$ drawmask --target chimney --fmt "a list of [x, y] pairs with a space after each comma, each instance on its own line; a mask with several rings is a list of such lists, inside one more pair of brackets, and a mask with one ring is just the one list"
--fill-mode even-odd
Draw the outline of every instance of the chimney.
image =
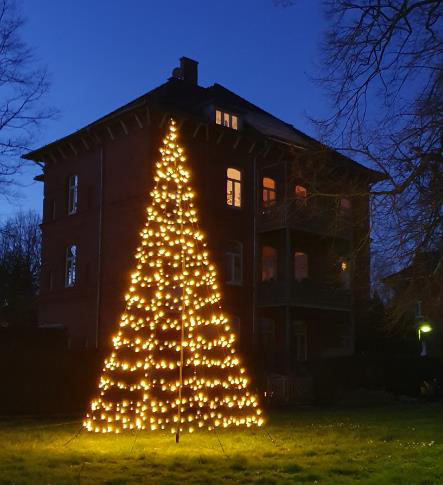
[[180, 57], [180, 78], [186, 82], [194, 85], [198, 85], [198, 62], [189, 58], [185, 57]]

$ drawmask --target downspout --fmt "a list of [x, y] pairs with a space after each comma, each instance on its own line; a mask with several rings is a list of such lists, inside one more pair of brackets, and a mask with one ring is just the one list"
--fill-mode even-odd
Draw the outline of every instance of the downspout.
[[256, 256], [257, 258], [256, 239], [256, 216], [257, 196], [256, 191], [257, 187], [256, 172], [256, 156], [253, 159], [253, 266], [252, 297], [252, 324], [253, 342], [253, 346], [255, 346], [256, 320], [256, 291], [257, 269], [257, 263]]
[[97, 271], [97, 283], [96, 306], [96, 321], [95, 344], [96, 349], [98, 349], [99, 345], [100, 317], [101, 295], [101, 285], [102, 255], [102, 231], [103, 209], [104, 195], [103, 178], [103, 145], [100, 145], [99, 150], [99, 200], [98, 223], [98, 248]]

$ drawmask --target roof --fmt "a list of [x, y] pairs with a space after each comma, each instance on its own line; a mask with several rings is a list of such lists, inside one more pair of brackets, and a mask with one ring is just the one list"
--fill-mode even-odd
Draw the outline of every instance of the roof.
[[57, 144], [67, 142], [70, 138], [83, 133], [88, 133], [91, 129], [132, 111], [147, 106], [159, 107], [168, 111], [188, 113], [200, 118], [206, 116], [205, 108], [210, 105], [235, 112], [241, 116], [243, 123], [267, 138], [301, 147], [307, 148], [315, 146], [332, 152], [337, 155], [336, 159], [342, 164], [362, 172], [374, 182], [384, 179], [383, 175], [356, 162], [326, 146], [297, 129], [292, 125], [283, 121], [217, 83], [207, 87], [203, 87], [171, 77], [168, 81], [141, 96], [74, 132], [25, 154], [22, 158], [35, 161], [41, 161], [42, 155], [45, 150], [52, 148]]

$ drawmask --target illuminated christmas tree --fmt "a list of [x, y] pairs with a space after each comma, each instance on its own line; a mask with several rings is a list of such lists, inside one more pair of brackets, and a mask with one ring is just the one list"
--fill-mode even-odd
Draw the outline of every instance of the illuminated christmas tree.
[[99, 396], [91, 403], [91, 410], [84, 422], [86, 430], [98, 432], [121, 432], [125, 430], [168, 430], [175, 434], [178, 442], [180, 432], [242, 425], [249, 426], [262, 424], [261, 412], [256, 398], [248, 389], [248, 380], [233, 347], [235, 339], [228, 320], [220, 310], [221, 295], [218, 288], [215, 268], [209, 262], [203, 235], [197, 225], [197, 214], [193, 204], [194, 194], [190, 186], [190, 176], [183, 150], [177, 143], [177, 127], [172, 119], [161, 149], [161, 161], [156, 163], [155, 187], [151, 193], [152, 203], [147, 209], [147, 218], [136, 254], [136, 269], [131, 276], [131, 284], [126, 299], [126, 309], [120, 320], [118, 333], [113, 339], [113, 352], [106, 361], [99, 385]]

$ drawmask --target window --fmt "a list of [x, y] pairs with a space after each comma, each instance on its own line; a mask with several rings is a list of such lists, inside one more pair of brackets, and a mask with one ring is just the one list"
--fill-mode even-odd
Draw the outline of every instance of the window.
[[73, 175], [69, 177], [68, 200], [68, 214], [71, 215], [77, 213], [78, 205], [78, 177], [77, 175]]
[[349, 212], [351, 208], [351, 203], [350, 199], [346, 198], [341, 198], [339, 203], [340, 211], [341, 212], [345, 214]]
[[340, 280], [345, 288], [348, 289], [350, 288], [350, 264], [348, 259], [344, 258], [340, 258], [339, 262]]
[[262, 198], [263, 208], [267, 208], [275, 205], [276, 201], [276, 184], [274, 179], [265, 177], [263, 179], [263, 193]]
[[76, 245], [71, 245], [67, 247], [66, 254], [65, 277], [65, 287], [73, 287], [76, 281], [77, 249]]
[[241, 285], [242, 281], [242, 243], [237, 241], [229, 241], [226, 253], [226, 282], [229, 284]]
[[277, 273], [277, 253], [276, 249], [270, 246], [264, 246], [262, 249], [262, 281], [272, 281], [276, 279]]
[[234, 168], [227, 168], [227, 205], [233, 207], [241, 208], [241, 189], [242, 185], [241, 178], [242, 175], [240, 171]]
[[294, 274], [295, 280], [299, 282], [308, 277], [308, 256], [303, 252], [296, 251], [294, 254]]
[[295, 185], [294, 192], [294, 193], [296, 200], [296, 205], [300, 207], [303, 207], [307, 205], [307, 189], [303, 186], [299, 185]]
[[238, 130], [238, 118], [237, 116], [230, 113], [219, 111], [221, 110], [216, 110], [216, 124], [222, 125], [226, 127]]
[[307, 326], [305, 322], [300, 321], [296, 321], [293, 325], [293, 337], [294, 353], [294, 357], [296, 362], [305, 362], [307, 359]]

